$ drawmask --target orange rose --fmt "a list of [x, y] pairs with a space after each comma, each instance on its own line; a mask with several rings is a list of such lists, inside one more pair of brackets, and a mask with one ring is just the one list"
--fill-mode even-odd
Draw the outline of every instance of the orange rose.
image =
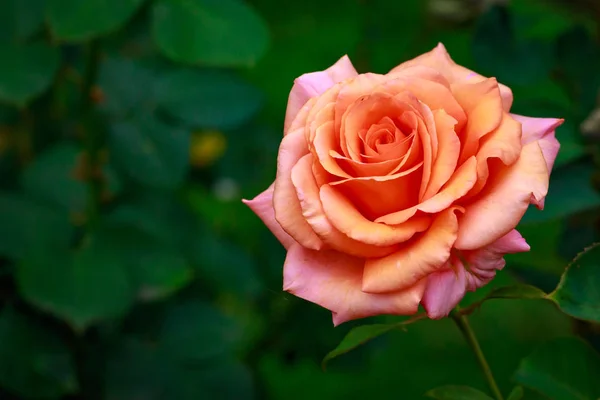
[[246, 203], [264, 222], [287, 249], [284, 271], [283, 290], [332, 310], [334, 324], [378, 314], [410, 315], [416, 312], [421, 303], [431, 319], [444, 317], [455, 307], [465, 294], [489, 282], [504, 265], [503, 254], [528, 251], [529, 247], [515, 228], [531, 202], [541, 209], [548, 189], [549, 176], [559, 148], [553, 132], [564, 120], [532, 118], [510, 114], [512, 91], [492, 78], [486, 78], [454, 63], [441, 43], [432, 51], [400, 65], [387, 74], [358, 74], [346, 56], [327, 70], [303, 75], [296, 80], [289, 97], [283, 139], [280, 145], [276, 180], [266, 191]]

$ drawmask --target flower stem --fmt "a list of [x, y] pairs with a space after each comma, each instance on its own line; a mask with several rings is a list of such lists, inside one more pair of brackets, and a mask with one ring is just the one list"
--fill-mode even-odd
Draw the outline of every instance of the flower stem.
[[475, 355], [488, 384], [489, 388], [494, 396], [496, 400], [504, 400], [504, 399], [494, 378], [489, 365], [486, 360], [475, 334], [469, 323], [467, 316], [460, 313], [458, 305], [457, 307], [450, 315], [465, 338]]

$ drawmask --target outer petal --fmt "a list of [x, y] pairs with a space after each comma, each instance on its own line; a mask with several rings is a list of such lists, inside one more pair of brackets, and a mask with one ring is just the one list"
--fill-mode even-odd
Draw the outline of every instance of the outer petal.
[[461, 300], [467, 291], [474, 291], [478, 288], [483, 286], [493, 279], [497, 270], [501, 270], [505, 266], [504, 255], [507, 254], [528, 251], [530, 247], [516, 230], [513, 230], [490, 245], [478, 250], [463, 252], [463, 257], [468, 263], [467, 269], [458, 259], [454, 258], [447, 264], [445, 268], [429, 276], [426, 290], [423, 297], [422, 303], [430, 318], [437, 319], [447, 316], [450, 312]]
[[350, 60], [347, 56], [342, 56], [335, 64], [324, 71], [309, 73], [303, 75], [296, 79], [289, 96], [284, 126], [284, 131], [286, 131], [300, 110], [309, 99], [320, 95], [335, 84], [344, 80], [358, 75]]
[[274, 184], [271, 184], [266, 190], [251, 200], [242, 200], [263, 222], [277, 238], [287, 250], [295, 242], [293, 238], [286, 233], [275, 219], [275, 213], [273, 207], [273, 200]]
[[472, 285], [468, 290], [473, 290], [484, 285], [495, 276], [495, 271], [503, 268], [505, 264], [504, 255], [529, 251], [530, 247], [516, 229], [514, 229], [507, 234], [486, 247], [472, 251], [467, 251], [463, 252], [464, 259], [468, 262], [470, 272], [475, 279], [468, 281]]
[[441, 267], [448, 261], [452, 247], [457, 237], [458, 225], [456, 211], [464, 211], [458, 207], [452, 207], [437, 216], [428, 230], [421, 236], [389, 256], [376, 259], [368, 259], [365, 264], [362, 289], [366, 292], [373, 293], [382, 293], [400, 290], [411, 286], [420, 280]]
[[533, 141], [537, 140], [543, 152], [547, 165], [548, 171], [552, 171], [553, 165], [561, 145], [559, 143], [555, 137], [555, 131], [564, 121], [564, 119], [544, 118], [535, 118], [512, 114], [511, 115], [513, 118], [522, 124], [522, 141], [523, 145], [527, 144]]
[[498, 166], [498, 171], [490, 177], [484, 190], [474, 202], [466, 206], [466, 212], [460, 222], [458, 237], [454, 247], [461, 250], [472, 250], [484, 247], [510, 232], [519, 222], [527, 209], [531, 196], [540, 201], [547, 195], [549, 180], [549, 175], [541, 149], [537, 142], [533, 142], [524, 146], [518, 160], [510, 166]]
[[430, 319], [440, 319], [446, 317], [452, 310], [462, 299], [466, 293], [467, 279], [465, 268], [458, 260], [452, 260], [457, 263], [454, 265], [448, 263], [446, 267], [428, 276], [426, 289], [423, 296], [422, 303]]
[[336, 326], [347, 321], [381, 314], [404, 315], [411, 315], [417, 312], [425, 286], [424, 281], [418, 283], [404, 291], [385, 294], [368, 294], [361, 291], [361, 285], [363, 261], [359, 258], [352, 257], [335, 251], [311, 251], [295, 243], [289, 248], [284, 266], [284, 278], [283, 289], [299, 297], [317, 304], [328, 309], [333, 312], [333, 321]]
[[319, 196], [319, 189], [312, 171], [313, 158], [312, 154], [307, 154], [296, 164], [292, 171], [292, 180], [297, 192], [304, 218], [310, 225], [316, 234], [328, 245], [335, 249], [354, 256], [363, 257], [380, 257], [389, 254], [395, 250], [396, 246], [390, 246], [384, 247], [366, 244], [351, 239], [333, 226], [325, 215]]
[[[433, 68], [441, 72], [450, 83], [459, 82], [479, 82], [486, 78], [470, 70], [455, 63], [451, 58], [443, 44], [439, 43], [433, 50], [404, 63], [391, 70], [390, 73], [398, 73], [405, 69], [419, 65]], [[505, 111], [509, 111], [513, 101], [512, 91], [506, 85], [500, 85], [500, 91], [502, 98], [503, 107]]]
[[521, 140], [521, 124], [513, 118], [508, 113], [504, 113], [500, 125], [495, 131], [490, 133], [483, 138], [479, 145], [479, 150], [477, 154], [477, 182], [465, 197], [468, 200], [479, 194], [486, 184], [488, 178], [490, 173], [489, 168], [490, 159], [498, 159], [505, 165], [512, 165], [519, 157], [522, 149]]
[[500, 93], [496, 79], [491, 78], [475, 83], [460, 83], [452, 85], [452, 90], [458, 101], [464, 109], [468, 117], [468, 121], [466, 127], [461, 134], [461, 141], [463, 146], [459, 163], [461, 163], [469, 157], [476, 154], [479, 147], [479, 143], [481, 138], [493, 131], [501, 124], [504, 112], [502, 108]]
[[305, 247], [317, 250], [323, 246], [323, 243], [303, 217], [299, 199], [297, 198], [296, 191], [291, 179], [292, 169], [301, 157], [308, 153], [308, 150], [304, 134], [303, 129], [299, 129], [285, 136], [282, 141], [279, 149], [277, 173], [274, 184], [273, 205], [276, 219], [283, 229], [299, 243]]

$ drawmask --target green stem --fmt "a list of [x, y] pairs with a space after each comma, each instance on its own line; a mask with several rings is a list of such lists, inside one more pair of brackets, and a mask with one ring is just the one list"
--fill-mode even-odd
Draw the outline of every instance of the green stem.
[[489, 387], [496, 400], [504, 400], [504, 399], [494, 378], [489, 365], [486, 360], [475, 334], [470, 325], [467, 316], [460, 313], [458, 305], [455, 310], [450, 315], [465, 338], [475, 355], [485, 377]]
[[83, 119], [85, 127], [85, 138], [87, 159], [85, 165], [89, 191], [88, 200], [87, 215], [88, 225], [93, 226], [98, 218], [102, 186], [101, 180], [98, 176], [99, 154], [102, 145], [101, 141], [101, 133], [98, 127], [93, 123], [92, 113], [93, 104], [91, 94], [97, 77], [100, 59], [100, 43], [96, 40], [92, 40], [87, 47], [87, 53], [85, 69], [81, 91], [81, 106]]

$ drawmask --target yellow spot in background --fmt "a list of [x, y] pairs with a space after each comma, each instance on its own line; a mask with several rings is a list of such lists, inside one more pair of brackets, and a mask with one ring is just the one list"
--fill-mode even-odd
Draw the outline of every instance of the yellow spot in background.
[[190, 160], [191, 165], [197, 167], [205, 167], [214, 164], [225, 152], [227, 145], [225, 136], [220, 131], [206, 131], [202, 132], [194, 132], [191, 139]]

